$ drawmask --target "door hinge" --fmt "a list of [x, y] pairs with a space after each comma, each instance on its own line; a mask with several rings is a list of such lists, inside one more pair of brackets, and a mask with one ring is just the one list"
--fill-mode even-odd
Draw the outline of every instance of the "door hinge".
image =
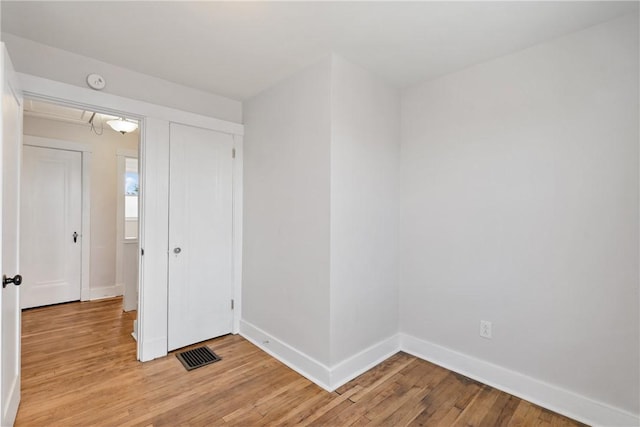
[[144, 256], [144, 248], [141, 248], [141, 256]]
[[234, 147], [232, 150], [232, 158], [235, 158], [236, 156], [236, 150]]
[[231, 299], [231, 309], [234, 310], [234, 301], [235, 300]]

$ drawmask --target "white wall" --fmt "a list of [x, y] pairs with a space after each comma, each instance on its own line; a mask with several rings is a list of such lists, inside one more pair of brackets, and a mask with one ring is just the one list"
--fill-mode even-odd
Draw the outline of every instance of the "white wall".
[[122, 286], [116, 277], [116, 240], [117, 172], [116, 153], [117, 149], [125, 149], [138, 150], [138, 133], [121, 134], [105, 126], [101, 136], [95, 134], [86, 126], [29, 116], [24, 116], [24, 134], [28, 135], [88, 144], [92, 153], [91, 173], [90, 177], [91, 187], [91, 235], [90, 280], [91, 298], [97, 298], [122, 294]]
[[[503, 367], [634, 414], [640, 413], [639, 370], [639, 271], [638, 28], [637, 17], [628, 16], [405, 90], [402, 97], [401, 212], [401, 246], [400, 329], [409, 335]], [[493, 340], [479, 338], [479, 320], [493, 321]]]
[[100, 73], [105, 79], [107, 84], [103, 92], [118, 95], [208, 116], [239, 123], [242, 123], [242, 106], [241, 102], [213, 94], [197, 90], [80, 55], [42, 44], [7, 33], [2, 33], [2, 39], [6, 44], [16, 70], [20, 72], [82, 87], [87, 89], [86, 78], [89, 73]]
[[337, 56], [332, 57], [331, 116], [331, 324], [331, 363], [336, 364], [398, 333], [397, 226], [398, 200], [398, 175], [400, 132], [399, 92], [361, 68], [352, 64]]
[[364, 70], [334, 55], [302, 71], [245, 103], [245, 200], [242, 334], [330, 391], [397, 351], [398, 314], [397, 259], [398, 162], [399, 158], [399, 93]]
[[329, 364], [329, 238], [330, 86], [330, 60], [328, 59], [306, 69], [246, 102], [244, 106], [245, 126], [244, 152], [243, 305], [242, 316], [244, 320], [322, 364]]

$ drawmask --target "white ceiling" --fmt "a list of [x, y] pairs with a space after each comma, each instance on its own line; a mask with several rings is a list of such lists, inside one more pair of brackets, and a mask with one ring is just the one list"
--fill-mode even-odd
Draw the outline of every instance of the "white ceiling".
[[[50, 120], [68, 123], [87, 127], [91, 128], [92, 119], [95, 127], [111, 129], [104, 124], [109, 120], [117, 119], [119, 117], [86, 110], [69, 107], [64, 106], [47, 102], [29, 99], [25, 99], [24, 106], [24, 116], [42, 118]], [[138, 122], [135, 120], [127, 118], [127, 121]], [[138, 130], [133, 131], [138, 133]]]
[[25, 99], [24, 108], [24, 114], [27, 116], [45, 118], [51, 120], [62, 121], [77, 124], [88, 125], [93, 112], [85, 110], [67, 107], [40, 101], [29, 99]]
[[332, 51], [366, 68], [400, 88], [454, 71], [608, 20], [625, 13], [638, 13], [637, 2], [549, 2], [267, 2], [162, 2], [158, 1], [122, 2], [78, 1], [66, 2], [7, 1], [2, 0], [2, 31], [195, 88], [242, 100], [254, 95], [301, 68], [318, 60]]

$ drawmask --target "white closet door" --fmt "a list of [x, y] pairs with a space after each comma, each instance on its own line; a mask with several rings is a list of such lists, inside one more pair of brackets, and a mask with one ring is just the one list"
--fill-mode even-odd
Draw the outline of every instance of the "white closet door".
[[175, 124], [170, 125], [170, 199], [168, 315], [168, 351], [232, 332], [233, 319], [231, 303], [232, 295], [232, 156], [233, 139], [231, 135], [204, 129]]
[[24, 281], [22, 287], [21, 306], [25, 308], [47, 305], [76, 300], [80, 300], [81, 286], [82, 176], [82, 156], [80, 152], [29, 146], [24, 146], [21, 200], [21, 259]]

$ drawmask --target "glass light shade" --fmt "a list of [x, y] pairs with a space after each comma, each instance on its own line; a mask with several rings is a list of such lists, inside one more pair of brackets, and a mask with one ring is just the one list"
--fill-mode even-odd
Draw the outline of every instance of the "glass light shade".
[[123, 134], [134, 131], [138, 128], [138, 124], [135, 122], [129, 121], [122, 118], [118, 118], [120, 119], [106, 121], [108, 122], [106, 123], [113, 129]]

